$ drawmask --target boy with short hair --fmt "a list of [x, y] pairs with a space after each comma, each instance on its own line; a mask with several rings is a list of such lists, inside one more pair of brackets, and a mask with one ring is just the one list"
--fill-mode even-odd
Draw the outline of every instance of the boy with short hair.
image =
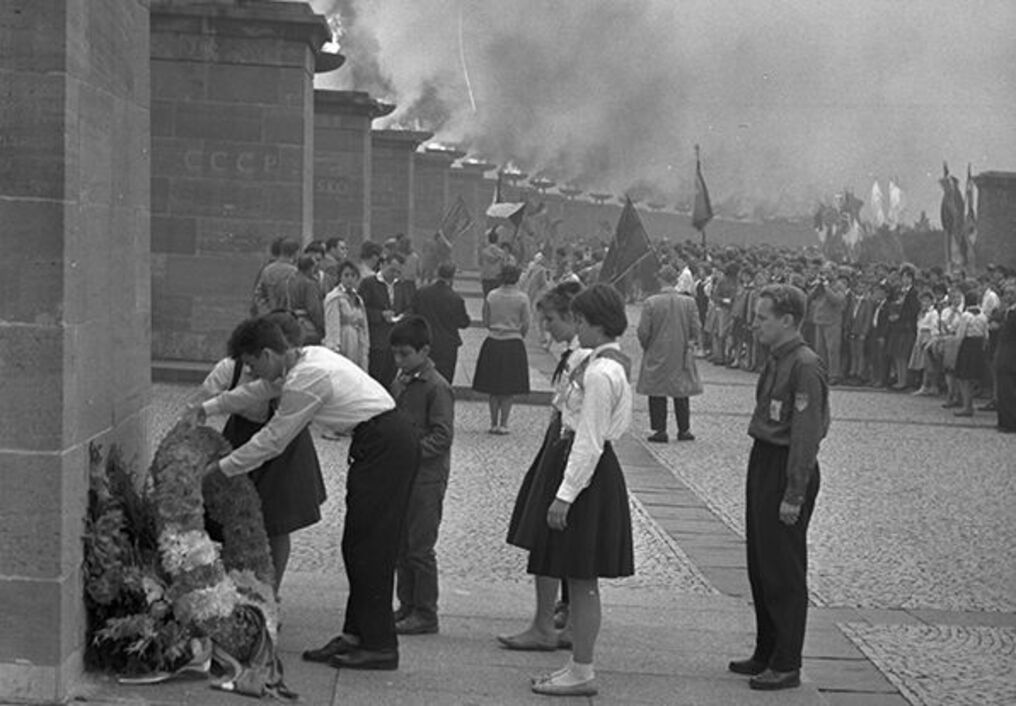
[[438, 633], [438, 575], [435, 549], [450, 469], [450, 450], [453, 438], [454, 416], [454, 399], [451, 385], [436, 369], [429, 357], [431, 336], [428, 323], [422, 316], [410, 315], [396, 323], [390, 332], [389, 341], [399, 371], [391, 390], [397, 406], [412, 422], [419, 439], [420, 453], [419, 467], [404, 521], [403, 538], [396, 565], [396, 595], [400, 604], [395, 616], [397, 633], [405, 635]]

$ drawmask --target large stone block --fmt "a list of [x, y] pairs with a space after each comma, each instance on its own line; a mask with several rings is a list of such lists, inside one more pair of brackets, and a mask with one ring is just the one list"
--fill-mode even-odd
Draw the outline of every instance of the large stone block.
[[4, 607], [0, 615], [4, 619], [0, 629], [0, 662], [15, 662], [42, 665], [54, 665], [60, 662], [60, 648], [61, 584], [55, 581], [14, 578], [0, 578], [0, 602]]
[[61, 573], [61, 536], [63, 520], [62, 454], [56, 452], [46, 453], [15, 451], [2, 451], [0, 455], [0, 484], [4, 489], [0, 501], [0, 575], [37, 579], [47, 579], [59, 577]]
[[208, 83], [208, 67], [205, 63], [163, 60], [151, 58], [151, 91], [154, 109], [154, 100], [165, 99], [171, 101], [203, 101], [209, 98], [207, 91]]
[[259, 142], [262, 138], [262, 114], [257, 106], [202, 103], [186, 103], [176, 101], [174, 105], [175, 111], [175, 135], [179, 137], [252, 142]]
[[151, 220], [151, 247], [153, 252], [161, 252], [179, 254], [196, 254], [197, 223], [195, 218], [153, 216]]
[[62, 331], [59, 326], [0, 324], [0, 399], [5, 401], [0, 407], [0, 448], [42, 451], [53, 451], [62, 447], [62, 418], [63, 346]]
[[65, 185], [64, 142], [64, 128], [66, 93], [65, 81], [59, 74], [47, 75], [28, 73], [4, 72], [0, 77], [3, 98], [0, 102], [0, 127], [2, 131], [3, 157], [0, 161], [0, 192], [10, 197], [51, 198], [59, 199], [63, 197]]

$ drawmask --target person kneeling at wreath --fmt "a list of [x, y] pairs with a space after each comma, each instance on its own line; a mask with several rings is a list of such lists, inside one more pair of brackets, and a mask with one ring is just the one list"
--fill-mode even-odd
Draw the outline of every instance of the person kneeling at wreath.
[[255, 401], [279, 398], [275, 414], [250, 440], [219, 461], [210, 464], [206, 472], [220, 471], [228, 476], [250, 471], [277, 455], [310, 423], [335, 431], [352, 430], [342, 551], [349, 587], [343, 631], [323, 647], [303, 652], [303, 659], [351, 669], [398, 669], [398, 645], [391, 604], [396, 560], [405, 513], [418, 464], [418, 443], [410, 421], [397, 409], [391, 395], [355, 363], [321, 346], [291, 347], [276, 324], [259, 318], [241, 322], [230, 339], [235, 351], [257, 379], [204, 402], [196, 412], [199, 420], [206, 415], [228, 413], [250, 407]]

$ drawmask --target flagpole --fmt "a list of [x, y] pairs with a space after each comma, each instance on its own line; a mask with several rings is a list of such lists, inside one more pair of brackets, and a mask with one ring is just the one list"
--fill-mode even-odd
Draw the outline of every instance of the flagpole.
[[655, 255], [655, 251], [651, 250], [642, 255], [624, 270], [611, 279], [610, 282], [612, 285], [620, 280], [630, 272], [645, 259], [651, 255]]

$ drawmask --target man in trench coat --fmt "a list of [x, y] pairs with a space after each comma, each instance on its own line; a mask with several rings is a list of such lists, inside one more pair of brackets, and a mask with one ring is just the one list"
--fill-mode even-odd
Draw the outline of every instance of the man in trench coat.
[[669, 264], [660, 269], [661, 292], [648, 298], [644, 303], [637, 331], [638, 341], [644, 350], [636, 391], [649, 397], [650, 424], [653, 432], [648, 438], [649, 442], [667, 443], [667, 397], [673, 397], [678, 429], [677, 441], [691, 441], [695, 438], [690, 429], [690, 397], [701, 394], [702, 388], [694, 357], [694, 349], [701, 336], [701, 324], [695, 299], [689, 293], [676, 291], [675, 285], [679, 278], [678, 272]]

